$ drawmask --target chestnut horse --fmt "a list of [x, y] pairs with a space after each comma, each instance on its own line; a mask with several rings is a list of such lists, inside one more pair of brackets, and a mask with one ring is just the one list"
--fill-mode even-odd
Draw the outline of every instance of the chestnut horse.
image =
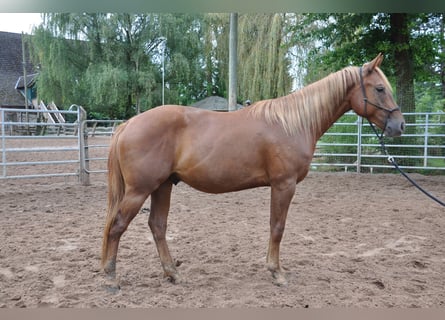
[[147, 198], [151, 195], [151, 209], [148, 223], [153, 235], [165, 276], [173, 282], [178, 282], [180, 278], [166, 242], [167, 217], [170, 205], [172, 185], [181, 181], [201, 191], [211, 193], [222, 193], [263, 186], [271, 186], [270, 217], [270, 235], [266, 265], [277, 285], [287, 284], [279, 260], [279, 250], [289, 206], [297, 184], [305, 178], [308, 172], [317, 141], [340, 116], [352, 109], [378, 126], [388, 136], [400, 136], [404, 129], [404, 118], [394, 100], [390, 85], [379, 67], [383, 58], [380, 53], [374, 60], [360, 67], [347, 67], [300, 90], [280, 98], [260, 101], [243, 109], [227, 113], [220, 113], [188, 107], [169, 105], [155, 108], [138, 115], [119, 126], [112, 140], [108, 162], [108, 211], [104, 232], [102, 254], [102, 265], [106, 274], [115, 280], [116, 270], [116, 260], [120, 238]]

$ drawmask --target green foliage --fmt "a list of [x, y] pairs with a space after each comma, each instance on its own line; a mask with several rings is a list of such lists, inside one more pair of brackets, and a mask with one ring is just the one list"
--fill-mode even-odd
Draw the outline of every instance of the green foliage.
[[436, 85], [426, 82], [424, 83], [416, 83], [416, 101], [417, 105], [416, 110], [418, 112], [436, 112], [445, 111], [445, 99], [442, 95], [440, 90], [441, 88]]
[[[54, 101], [58, 106], [67, 107], [74, 103], [84, 106], [90, 115], [111, 118], [125, 118], [161, 104], [162, 80], [161, 56], [164, 52], [165, 103], [188, 105], [210, 95], [227, 96], [228, 78], [228, 46], [229, 14], [115, 13], [47, 13], [43, 24], [35, 30], [32, 43], [34, 62], [41, 66], [38, 87], [39, 98], [47, 102]], [[445, 96], [445, 43], [443, 14], [406, 14], [409, 41], [395, 43], [391, 29], [392, 15], [384, 13], [372, 14], [341, 13], [299, 14], [243, 14], [239, 15], [238, 40], [238, 103], [248, 99], [253, 101], [281, 96], [290, 92], [294, 78], [299, 86], [312, 82], [348, 65], [359, 65], [375, 57], [377, 53], [383, 52], [386, 58], [383, 67], [391, 82], [396, 84], [396, 96], [406, 97], [405, 86], [412, 81], [415, 86], [417, 111], [443, 110], [443, 100]], [[398, 81], [396, 51], [409, 49], [412, 54], [413, 75], [411, 80]], [[409, 106], [402, 105], [404, 111], [411, 110]]]
[[[326, 75], [347, 65], [359, 65], [374, 58], [378, 52], [385, 53], [385, 61], [382, 67], [391, 82], [395, 83], [396, 93], [405, 112], [414, 112], [414, 99], [404, 99], [411, 95], [409, 86], [419, 82], [445, 86], [443, 76], [445, 68], [444, 50], [445, 46], [444, 29], [444, 14], [412, 14], [395, 17], [395, 14], [380, 13], [376, 14], [336, 13], [326, 14], [304, 14], [296, 20], [294, 27], [290, 28], [293, 33], [294, 43], [300, 44], [305, 43], [308, 49], [302, 53], [308, 58], [301, 60], [300, 66], [306, 71], [305, 84], [315, 81]], [[405, 18], [407, 22], [407, 29], [392, 29], [395, 18]], [[397, 36], [408, 33], [407, 41], [403, 42], [396, 41]], [[412, 67], [413, 73], [411, 77], [405, 72]], [[408, 50], [408, 55], [400, 56], [404, 50]], [[445, 90], [442, 89], [442, 98], [444, 98]], [[399, 64], [405, 59], [405, 64]]]
[[[45, 15], [45, 22], [36, 30], [33, 41], [35, 62], [41, 65], [39, 84], [39, 98], [48, 101], [55, 101], [58, 106], [68, 106], [73, 103], [84, 105], [90, 115], [111, 118], [128, 118], [137, 113], [161, 104], [162, 80], [162, 56], [165, 64], [164, 75], [165, 103], [189, 105], [210, 95], [226, 96], [227, 87], [229, 14], [174, 14], [82, 13], [51, 13]], [[239, 34], [239, 103], [246, 99], [257, 100], [279, 96], [289, 93], [292, 82], [288, 72], [290, 62], [287, 56], [288, 44], [285, 39], [286, 14], [255, 14], [241, 15]]]
[[238, 74], [238, 87], [240, 102], [249, 99], [253, 101], [279, 97], [289, 93], [292, 86], [292, 82], [289, 73], [290, 62], [287, 54], [288, 48], [284, 36], [286, 18], [286, 14], [250, 14], [248, 15], [241, 15], [239, 21], [238, 35], [239, 48], [238, 59], [240, 62]]
[[165, 52], [165, 87], [172, 90], [166, 90], [166, 102], [187, 104], [202, 96], [202, 81], [204, 72], [199, 62], [203, 60], [202, 51], [202, 25], [200, 15], [168, 14], [131, 14], [125, 13], [103, 14], [46, 14], [45, 23], [37, 29], [33, 38], [33, 55], [35, 63], [42, 66], [38, 83], [40, 100], [55, 101], [58, 106], [68, 106], [73, 103], [83, 105], [91, 115], [112, 118], [128, 118], [138, 112], [143, 111], [161, 104], [161, 48], [163, 44], [162, 37], [167, 37]]
[[[353, 164], [356, 160], [357, 148], [357, 127], [355, 123], [357, 117], [348, 113], [340, 118], [337, 122], [336, 125], [331, 127], [326, 134], [321, 137], [320, 142], [328, 144], [320, 148], [321, 153], [334, 154], [345, 154], [340, 161]], [[330, 156], [325, 156], [324, 161], [333, 163], [338, 162], [338, 159]], [[346, 156], [346, 154], [350, 154], [352, 156]]]

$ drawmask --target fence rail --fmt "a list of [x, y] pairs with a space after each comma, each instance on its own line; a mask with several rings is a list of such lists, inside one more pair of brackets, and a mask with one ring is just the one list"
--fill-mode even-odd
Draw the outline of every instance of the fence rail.
[[122, 120], [84, 120], [81, 125], [81, 131], [84, 132], [85, 148], [85, 159], [84, 169], [87, 174], [96, 173], [105, 173], [107, 172], [105, 164], [107, 160], [107, 158], [101, 150], [106, 149], [108, 150], [109, 144], [109, 140], [95, 140], [93, 144], [89, 141], [89, 137], [110, 137], [118, 125], [124, 121]]
[[[66, 111], [7, 109], [0, 109], [0, 139], [1, 147], [0, 179], [13, 179], [43, 177], [61, 177], [76, 176], [82, 184], [90, 184], [90, 174], [106, 173], [107, 153], [111, 136], [117, 126], [123, 120], [87, 120], [84, 109], [75, 105]], [[362, 118], [353, 113], [347, 113], [328, 130], [318, 142], [311, 166], [312, 171], [331, 170], [370, 172], [392, 170], [392, 165], [387, 162], [386, 156], [381, 153], [379, 142], [367, 123], [362, 123]], [[387, 138], [386, 143], [390, 154], [396, 158], [401, 168], [423, 172], [445, 173], [445, 113], [416, 113], [404, 115], [417, 120], [407, 125], [406, 133], [400, 138]], [[68, 120], [64, 123], [54, 123], [42, 122], [41, 112], [62, 113]], [[11, 117], [15, 113], [20, 113], [20, 116]]]
[[[123, 120], [86, 120], [86, 114], [82, 107], [73, 104], [70, 109], [66, 111], [44, 109], [40, 110], [6, 109], [0, 109], [0, 125], [1, 161], [0, 166], [1, 170], [0, 179], [17, 179], [51, 177], [77, 177], [82, 184], [86, 185], [90, 184], [90, 174], [106, 172], [105, 166], [106, 154], [109, 144], [109, 139], [117, 126]], [[58, 123], [46, 120], [49, 118], [60, 117], [60, 114], [67, 118], [71, 117], [72, 122]], [[42, 116], [47, 113], [58, 114], [53, 116]], [[89, 141], [89, 137], [97, 139]]]
[[[77, 127], [77, 123], [68, 123], [64, 124], [56, 123], [48, 123], [44, 121], [43, 114], [48, 112], [61, 114], [65, 116], [70, 115], [80, 119], [82, 109], [73, 107], [69, 110], [63, 111], [37, 110], [9, 109], [0, 109], [1, 169], [0, 179], [12, 179], [46, 177], [66, 176], [79, 176], [79, 137], [73, 133]], [[19, 118], [25, 121], [13, 121]], [[65, 132], [61, 134], [62, 128]]]
[[[387, 160], [387, 156], [382, 153], [378, 139], [372, 131], [368, 123], [362, 123], [362, 118], [353, 113], [347, 113], [327, 131], [317, 144], [316, 150], [312, 164], [312, 170], [351, 170], [359, 172], [366, 172], [383, 171], [394, 168]], [[400, 168], [425, 172], [432, 171], [445, 172], [445, 113], [441, 112], [434, 113], [405, 113], [405, 117], [415, 118], [415, 122], [407, 124], [405, 134], [399, 138], [384, 138], [390, 154], [399, 161]]]

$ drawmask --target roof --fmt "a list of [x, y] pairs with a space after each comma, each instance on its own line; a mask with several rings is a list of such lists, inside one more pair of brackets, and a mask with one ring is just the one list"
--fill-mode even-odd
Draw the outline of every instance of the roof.
[[[0, 32], [0, 107], [17, 106], [24, 106], [24, 98], [16, 89], [16, 85], [18, 84], [19, 78], [23, 76], [22, 36], [23, 34], [6, 32]], [[32, 75], [35, 71], [34, 66], [30, 63], [28, 55], [27, 64], [27, 74]], [[21, 83], [23, 87], [23, 79]], [[31, 81], [31, 76], [29, 80]]]
[[[39, 73], [35, 73], [33, 74], [27, 74], [26, 82], [27, 84], [27, 88], [29, 88], [33, 86], [36, 82], [36, 81], [38, 74]], [[24, 77], [23, 75], [19, 77], [15, 85], [15, 89], [19, 90], [22, 89], [23, 91], [24, 87]]]
[[[217, 96], [210, 96], [193, 104], [191, 106], [195, 107], [208, 110], [219, 111], [228, 111], [228, 100], [224, 98]], [[243, 108], [242, 107], [242, 106], [238, 104], [237, 109]]]

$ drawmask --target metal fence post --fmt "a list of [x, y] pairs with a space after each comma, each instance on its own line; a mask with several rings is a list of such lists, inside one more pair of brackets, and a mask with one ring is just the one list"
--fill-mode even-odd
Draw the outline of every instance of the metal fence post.
[[6, 177], [6, 152], [6, 141], [5, 134], [6, 136], [5, 129], [5, 123], [4, 125], [5, 119], [5, 113], [3, 109], [0, 109], [1, 130], [2, 144], [2, 177]]
[[361, 171], [361, 165], [362, 145], [362, 117], [357, 115], [358, 118], [356, 122], [358, 127], [357, 130], [357, 173], [360, 173]]
[[88, 168], [88, 164], [86, 160], [88, 157], [87, 153], [88, 143], [88, 134], [84, 127], [86, 119], [86, 111], [80, 106], [78, 106], [78, 128], [79, 150], [79, 179], [81, 184], [85, 186], [90, 185], [90, 177]]
[[424, 135], [425, 133], [424, 140], [424, 159], [423, 163], [424, 167], [427, 167], [428, 165], [428, 141], [429, 123], [429, 115], [427, 112], [425, 119], [425, 130]]

